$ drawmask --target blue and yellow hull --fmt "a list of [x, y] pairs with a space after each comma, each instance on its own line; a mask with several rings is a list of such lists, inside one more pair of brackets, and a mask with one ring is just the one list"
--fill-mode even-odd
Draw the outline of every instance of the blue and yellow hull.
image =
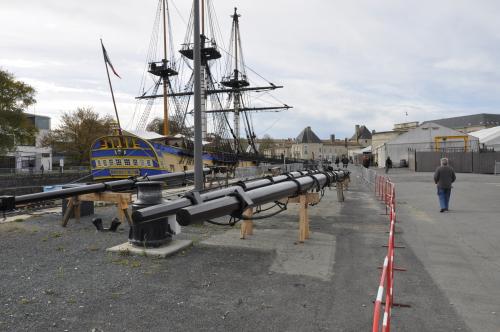
[[[94, 180], [99, 181], [160, 174], [190, 170], [194, 168], [194, 164], [192, 154], [188, 151], [184, 149], [155, 142], [151, 142], [133, 135], [125, 135], [121, 136], [113, 135], [98, 138], [92, 145], [90, 158], [92, 175]], [[204, 166], [212, 166], [226, 163], [218, 159], [216, 154], [204, 153], [203, 158]]]

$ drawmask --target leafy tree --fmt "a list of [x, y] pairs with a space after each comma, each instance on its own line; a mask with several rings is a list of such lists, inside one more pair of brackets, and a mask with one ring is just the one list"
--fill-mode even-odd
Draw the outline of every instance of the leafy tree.
[[46, 146], [51, 146], [55, 152], [63, 154], [69, 158], [71, 163], [78, 165], [89, 165], [91, 144], [98, 138], [110, 134], [115, 123], [114, 119], [109, 115], [102, 117], [91, 108], [77, 108], [77, 110], [63, 113], [59, 127], [44, 137], [42, 144]]
[[25, 144], [34, 140], [37, 131], [33, 124], [28, 120], [23, 112], [25, 109], [36, 102], [34, 97], [36, 92], [34, 88], [20, 81], [15, 80], [13, 75], [0, 69], [0, 155], [11, 149], [16, 145]]

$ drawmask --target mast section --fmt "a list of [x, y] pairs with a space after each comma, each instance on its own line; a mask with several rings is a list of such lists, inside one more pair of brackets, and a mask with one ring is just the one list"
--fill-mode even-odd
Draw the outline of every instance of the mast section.
[[[235, 137], [236, 135], [234, 145], [236, 151], [239, 145], [240, 133], [240, 121], [239, 117], [241, 92], [237, 90], [234, 96], [233, 104], [234, 110], [234, 119]], [[237, 14], [237, 9], [235, 6], [234, 11], [233, 19], [234, 31], [234, 41], [235, 57], [235, 61], [234, 80], [238, 82], [238, 38], [239, 34], [238, 30], [239, 28], [239, 24], [238, 17], [241, 16]]]
[[[163, 133], [166, 137], [170, 134], [169, 125], [168, 106], [167, 89], [167, 81], [168, 77], [163, 77], [163, 100], [164, 112], [163, 129]], [[163, 63], [166, 68], [167, 64], [167, 37], [166, 16], [166, 8], [167, 10], [166, 1], [168, 0], [163, 0], [163, 40], [164, 56]]]
[[[163, 95], [155, 95], [155, 97], [163, 97], [163, 101], [164, 115], [162, 131], [165, 136], [171, 135], [170, 134], [169, 117], [168, 100], [169, 95], [168, 90], [170, 79], [168, 77], [178, 75], [178, 72], [173, 68], [169, 67], [169, 62], [167, 58], [167, 35], [169, 32], [167, 29], [167, 23], [168, 17], [167, 13], [168, 7], [167, 0], [159, 0], [159, 4], [161, 4], [162, 11], [163, 25], [163, 52], [164, 58], [160, 61], [154, 62], [150, 62], [148, 72], [155, 76], [159, 77], [163, 84]], [[160, 81], [158, 81], [155, 91], [159, 85]]]

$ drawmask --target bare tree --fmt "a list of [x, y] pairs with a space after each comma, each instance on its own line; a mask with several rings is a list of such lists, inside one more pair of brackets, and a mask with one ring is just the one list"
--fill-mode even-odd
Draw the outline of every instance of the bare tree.
[[91, 144], [98, 138], [110, 134], [115, 123], [114, 119], [109, 115], [101, 116], [90, 107], [77, 108], [75, 111], [66, 112], [62, 115], [61, 122], [58, 128], [46, 135], [42, 141], [43, 146], [51, 146], [55, 152], [63, 154], [67, 156], [74, 165], [89, 165]]

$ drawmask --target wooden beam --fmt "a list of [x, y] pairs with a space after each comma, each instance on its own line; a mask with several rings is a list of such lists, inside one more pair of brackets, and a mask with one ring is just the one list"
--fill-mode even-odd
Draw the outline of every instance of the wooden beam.
[[[241, 223], [240, 234], [240, 239], [245, 239], [246, 234], [247, 235], [253, 235], [253, 222], [251, 219], [249, 220], [245, 220]], [[253, 215], [253, 208], [248, 208], [243, 212], [243, 216], [250, 219]]]
[[69, 220], [71, 214], [73, 210], [74, 203], [73, 201], [73, 197], [71, 197], [67, 200], [67, 204], [65, 213], [63, 217], [61, 225], [62, 227], [66, 227]]

